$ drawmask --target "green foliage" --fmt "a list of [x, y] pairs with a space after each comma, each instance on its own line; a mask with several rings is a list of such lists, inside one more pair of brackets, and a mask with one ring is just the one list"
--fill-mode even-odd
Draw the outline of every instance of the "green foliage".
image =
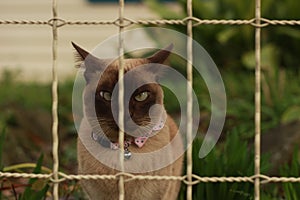
[[[202, 139], [197, 138], [194, 142], [193, 157], [193, 173], [202, 176], [249, 176], [253, 175], [254, 157], [252, 149], [245, 141], [253, 136], [253, 110], [254, 72], [236, 71], [233, 73], [223, 69], [222, 74], [225, 83], [228, 99], [228, 108], [226, 126], [225, 132], [229, 132], [228, 133], [224, 142], [217, 145], [208, 156], [203, 159], [198, 159], [198, 154]], [[297, 109], [292, 109], [291, 105], [297, 107], [299, 100], [299, 83], [300, 79], [294, 78], [295, 74], [286, 72], [283, 76], [280, 71], [264, 71], [263, 88], [265, 86], [263, 99], [263, 130], [283, 119], [288, 121], [297, 118]], [[193, 199], [242, 199], [253, 199], [253, 183], [227, 183], [199, 183], [193, 187]], [[5, 81], [6, 86], [0, 85], [0, 96], [5, 96], [9, 99], [13, 99], [18, 104], [34, 108], [41, 108], [46, 109], [51, 103], [51, 99], [50, 94], [45, 101], [39, 101], [36, 95], [30, 96], [23, 94], [23, 98], [14, 99], [14, 95], [19, 96], [24, 88], [31, 94], [38, 88], [40, 91], [45, 90], [50, 93], [50, 86], [30, 83], [22, 83]], [[60, 85], [60, 118], [65, 124], [72, 124], [72, 118], [68, 117], [71, 112], [71, 106], [70, 102], [72, 89], [72, 82], [67, 82]], [[49, 189], [49, 184], [43, 181], [31, 179], [25, 190], [28, 191], [19, 197], [25, 199], [43, 199], [43, 197]], [[73, 197], [79, 200], [83, 196], [77, 182], [68, 182], [60, 184], [61, 197]], [[194, 79], [195, 90], [201, 107], [209, 111], [209, 94], [204, 91], [208, 90], [202, 80]], [[285, 199], [297, 197], [299, 200], [299, 184], [284, 183], [282, 188]], [[283, 194], [280, 194], [281, 188], [276, 186], [262, 192], [261, 198], [265, 200], [276, 199]], [[298, 165], [294, 164], [287, 164], [283, 171], [288, 176], [299, 176], [299, 161]], [[66, 149], [62, 155], [61, 161], [68, 162], [74, 154], [75, 145], [72, 145], [72, 149]], [[0, 120], [0, 129], [3, 122], [3, 127], [9, 123], [13, 123], [13, 117], [6, 113]], [[263, 156], [261, 172], [264, 173], [268, 171], [267, 157]], [[166, 101], [174, 98], [169, 90], [165, 93]], [[179, 199], [185, 199], [185, 186], [183, 186]], [[167, 105], [175, 112], [178, 105], [175, 103]], [[41, 161], [40, 158], [36, 166], [36, 171], [41, 170]], [[5, 101], [0, 100], [0, 106], [5, 106]], [[7, 88], [14, 89], [11, 91], [5, 90]], [[0, 145], [5, 140], [1, 138]], [[265, 92], [268, 90], [273, 91], [269, 93]], [[267, 99], [271, 99], [271, 105]], [[288, 85], [290, 87], [283, 87], [284, 85]], [[275, 105], [279, 108], [274, 109]], [[281, 87], [284, 89], [277, 89]]]
[[[201, 177], [207, 177], [252, 176], [254, 172], [254, 153], [252, 149], [241, 137], [239, 131], [233, 130], [227, 137], [224, 143], [219, 143], [204, 159], [199, 159], [198, 155], [202, 142], [202, 138], [196, 138], [193, 143], [193, 173]], [[231, 182], [203, 183], [201, 182], [193, 186], [193, 199], [200, 199], [213, 200], [217, 199], [232, 200], [245, 200], [254, 199], [253, 195], [254, 193], [254, 187], [253, 183], [245, 182]], [[300, 199], [300, 183], [295, 183], [288, 182], [284, 183], [276, 184], [271, 183], [262, 187], [261, 192], [261, 200], [277, 200], [280, 196], [284, 199], [291, 200]], [[296, 146], [294, 153], [293, 158], [290, 164], [287, 163], [280, 168], [280, 176], [287, 177], [300, 177], [300, 161], [298, 149]], [[262, 155], [261, 160], [261, 173], [266, 175], [270, 168], [269, 157], [268, 155]], [[186, 185], [183, 185], [180, 192], [178, 199], [181, 200], [185, 199], [186, 191]]]
[[300, 92], [299, 88], [300, 84], [300, 73], [289, 71], [281, 70], [277, 68], [277, 69], [271, 71], [267, 71], [263, 73], [262, 78], [263, 102], [263, 107], [262, 109], [264, 116], [275, 124], [292, 122], [300, 119], [300, 111], [299, 107], [300, 103], [300, 97], [299, 99]]
[[[249, 61], [249, 54], [254, 54], [254, 27], [245, 25], [241, 26], [215, 25], [201, 25], [193, 28], [194, 33], [192, 37], [197, 41], [207, 50], [216, 63], [219, 68], [240, 68], [241, 66], [253, 68], [253, 62]], [[262, 30], [262, 51], [268, 51], [271, 45], [273, 49], [268, 58], [268, 63], [272, 68], [276, 66], [298, 70], [300, 66], [297, 58], [300, 51], [300, 28], [297, 26], [270, 26]], [[225, 0], [198, 0], [193, 2], [193, 15], [198, 18], [203, 19], [254, 19], [255, 1]], [[300, 5], [299, 1], [291, 0], [275, 1], [277, 0], [267, 0], [262, 2], [262, 16], [271, 19], [299, 19], [300, 15], [299, 11]], [[145, 0], [148, 6], [158, 13], [163, 19], [181, 19], [187, 16], [186, 9], [186, 1], [182, 0], [177, 0], [181, 5], [181, 9], [183, 13], [171, 12], [164, 4], [160, 3], [156, 0]], [[169, 25], [168, 27], [186, 34], [186, 27], [182, 25]]]
[[[0, 200], [4, 199], [6, 200], [10, 199], [29, 200], [40, 200], [45, 199], [49, 197], [49, 190], [51, 186], [48, 180], [35, 178], [31, 178], [25, 183], [23, 179], [20, 180], [16, 179], [12, 179], [0, 178]], [[44, 156], [42, 154], [38, 159], [37, 164], [31, 163], [23, 163], [15, 165], [3, 167], [2, 160], [3, 146], [5, 143], [5, 132], [3, 128], [3, 132], [0, 136], [0, 163], [2, 167], [0, 171], [9, 172], [16, 172], [25, 173], [27, 172], [36, 174], [47, 173], [51, 173], [51, 170], [43, 166], [43, 160]], [[83, 193], [77, 181], [66, 182], [60, 183], [60, 196], [64, 199], [83, 199]], [[17, 192], [15, 188], [23, 188]], [[25, 168], [29, 168], [29, 169], [33, 168], [33, 170], [25, 170]], [[11, 195], [8, 194], [8, 191], [11, 191]], [[2, 191], [6, 191], [5, 195]]]
[[[238, 132], [235, 130], [228, 134], [227, 138], [224, 144], [220, 144], [216, 147], [203, 159], [199, 159], [198, 154], [203, 139], [195, 138], [193, 145], [193, 173], [203, 177], [213, 177], [236, 176], [252, 176], [254, 172], [254, 153], [248, 146], [246, 142], [242, 140]], [[221, 199], [232, 200], [253, 199], [253, 184], [248, 182], [243, 182], [239, 183], [235, 182], [231, 183], [230, 182], [218, 183], [200, 183], [194, 186], [193, 187], [193, 199], [204, 199], [208, 200]], [[269, 168], [266, 155], [262, 159], [261, 169], [264, 174]], [[181, 192], [185, 193], [185, 188], [184, 186]], [[182, 194], [180, 199], [184, 199]]]
[[[11, 180], [7, 179], [3, 178], [5, 179], [0, 179], [1, 184], [0, 191], [0, 199], [11, 199], [12, 197], [7, 194], [6, 195], [2, 194], [2, 191], [7, 190], [12, 190], [13, 196], [15, 199], [24, 200], [41, 200], [46, 198], [47, 197], [47, 193], [50, 186], [48, 182], [48, 180], [39, 179], [35, 178], [30, 178], [26, 184], [19, 182], [15, 179], [16, 180]], [[32, 172], [30, 173], [39, 174], [37, 173], [42, 173], [42, 169], [43, 155], [41, 155], [38, 160]], [[16, 188], [20, 188], [21, 187], [25, 188], [24, 189], [24, 190], [21, 194], [16, 192]], [[25, 172], [20, 170], [16, 168], [15, 167], [13, 171], [21, 172]], [[8, 182], [8, 186], [4, 187], [5, 182]], [[5, 168], [2, 168], [1, 171], [4, 170], [5, 172]], [[1, 155], [3, 150], [3, 149], [1, 149]], [[10, 167], [6, 167], [7, 170]], [[0, 146], [2, 148], [4, 146]]]
[[[221, 72], [225, 85], [228, 101], [227, 118], [225, 126], [226, 131], [235, 126], [244, 136], [249, 137], [253, 136], [254, 130], [253, 124], [248, 121], [253, 121], [254, 111], [254, 70], [255, 64], [254, 41], [254, 27], [247, 25], [240, 26], [218, 25], [202, 25], [193, 27], [193, 38], [206, 49], [219, 68]], [[262, 54], [261, 58], [262, 70], [262, 130], [264, 131], [276, 126], [281, 123], [288, 123], [292, 121], [299, 120], [300, 112], [300, 72], [299, 74], [300, 65], [297, 58], [300, 52], [300, 27], [296, 26], [269, 26], [262, 29]], [[255, 1], [228, 0], [198, 0], [193, 2], [193, 15], [198, 18], [203, 19], [254, 19]], [[273, 0], [267, 0], [262, 2], [262, 16], [271, 19], [298, 19], [300, 16], [299, 10], [300, 6], [300, 2], [292, 0], [277, 1]], [[164, 4], [156, 0], [145, 0], [145, 3], [164, 19], [182, 19], [187, 16], [186, 9], [186, 1], [182, 0], [178, 0], [182, 12], [176, 12], [171, 10]], [[203, 86], [199, 77], [194, 76], [194, 88], [199, 99], [200, 107], [202, 113], [210, 112], [210, 100], [205, 86]], [[172, 57], [171, 62], [172, 67], [185, 74], [185, 62], [180, 62]], [[168, 25], [166, 27], [186, 34], [186, 25]], [[169, 37], [171, 36], [160, 35], [160, 37]]]
[[9, 105], [21, 105], [27, 108], [31, 108], [35, 109], [36, 105], [40, 105], [44, 109], [51, 110], [51, 99], [50, 86], [43, 84], [38, 84], [33, 82], [24, 84], [16, 80], [18, 76], [18, 72], [6, 70], [0, 77], [0, 107], [5, 107]]
[[[28, 182], [28, 185], [23, 193], [23, 194], [20, 195], [19, 199], [22, 200], [34, 200], [45, 199], [46, 195], [47, 192], [49, 188], [49, 183], [48, 185], [47, 181], [35, 178], [31, 178]], [[33, 171], [33, 173], [37, 174], [42, 172], [42, 169], [43, 155], [41, 155], [36, 164], [36, 166]]]
[[[280, 171], [280, 175], [286, 177], [300, 177], [300, 166], [299, 147], [295, 147], [294, 155], [292, 161], [290, 165], [285, 164], [281, 169]], [[282, 183], [283, 189], [285, 196], [286, 199], [289, 200], [300, 199], [300, 185], [299, 183], [295, 183], [287, 182], [286, 183]]]

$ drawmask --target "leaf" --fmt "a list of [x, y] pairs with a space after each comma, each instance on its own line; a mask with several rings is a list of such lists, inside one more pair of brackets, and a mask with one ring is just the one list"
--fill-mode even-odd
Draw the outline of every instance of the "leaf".
[[[267, 44], [262, 47], [261, 54], [261, 68], [273, 74], [278, 67], [279, 67], [278, 52], [277, 47], [272, 44]], [[242, 62], [246, 67], [250, 69], [254, 69], [256, 64], [255, 63], [255, 52], [253, 51], [252, 51], [245, 53], [242, 57]]]
[[[37, 200], [42, 199], [45, 197], [48, 190], [49, 186], [48, 184], [44, 182], [45, 186], [41, 188], [42, 187], [35, 188], [37, 187], [36, 184], [40, 183], [41, 179], [31, 178], [28, 183], [28, 185], [25, 190], [23, 194], [20, 199], [23, 200]], [[37, 161], [35, 169], [34, 168], [33, 173], [38, 174], [36, 173], [41, 173], [42, 170], [43, 154], [42, 154]], [[34, 189], [38, 189], [38, 191], [36, 190]]]
[[231, 38], [237, 34], [239, 29], [231, 28], [227, 28], [229, 29], [225, 29], [221, 31], [217, 34], [217, 38], [220, 43], [222, 44], [226, 44]]
[[47, 184], [43, 187], [45, 188], [43, 188], [37, 192], [35, 194], [33, 199], [36, 200], [40, 199], [42, 199], [40, 200], [45, 199], [46, 194], [49, 188], [49, 184]]
[[282, 123], [286, 123], [298, 120], [300, 120], [300, 106], [293, 106], [289, 107], [282, 115], [281, 120]]
[[[299, 152], [299, 147], [297, 146], [295, 146], [293, 157], [291, 164], [286, 164], [282, 167], [280, 169], [280, 174], [281, 176], [290, 177], [299, 177], [300, 175], [300, 169], [299, 156], [298, 158]], [[287, 182], [289, 183], [283, 183], [283, 191], [285, 198], [289, 200], [300, 199], [300, 188], [298, 183], [291, 183]]]

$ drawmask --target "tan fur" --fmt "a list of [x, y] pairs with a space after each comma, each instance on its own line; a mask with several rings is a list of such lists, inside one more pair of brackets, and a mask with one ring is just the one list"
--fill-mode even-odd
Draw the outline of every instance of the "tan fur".
[[[180, 176], [182, 172], [183, 158], [183, 143], [176, 125], [171, 117], [168, 115], [163, 128], [153, 136], [149, 137], [145, 144], [140, 148], [133, 144], [129, 145], [129, 149], [133, 154], [131, 159], [125, 161], [125, 170], [131, 171], [136, 173], [147, 171], [141, 175], [151, 175]], [[79, 174], [116, 175], [119, 171], [107, 166], [118, 166], [119, 162], [119, 157], [114, 154], [113, 150], [104, 147], [93, 140], [91, 136], [92, 130], [88, 124], [87, 120], [83, 120], [79, 132], [79, 136], [77, 144], [78, 158], [79, 165], [78, 170]], [[97, 77], [96, 70], [104, 71], [103, 67], [107, 61], [96, 58], [75, 44], [72, 43], [78, 54], [81, 61], [85, 60], [85, 65], [86, 69], [85, 74], [87, 85], [85, 89], [84, 98], [84, 102], [95, 102], [95, 92], [98, 94], [103, 90], [111, 92], [118, 79], [118, 62], [114, 61], [106, 68], [100, 81], [93, 82], [93, 77]], [[151, 180], [125, 180], [125, 199], [131, 200], [172, 200], [176, 199], [180, 188], [181, 181]], [[90, 199], [95, 200], [113, 200], [118, 199], [119, 195], [118, 180], [82, 180], [81, 184]], [[100, 102], [93, 104], [87, 103], [85, 106], [85, 113], [93, 113], [94, 109], [103, 115], [95, 120], [98, 125], [99, 118], [101, 127], [106, 130], [103, 134], [111, 141], [118, 141], [118, 128], [114, 128], [113, 120], [111, 112], [110, 105], [102, 99], [96, 95], [96, 99], [99, 98]], [[148, 99], [148, 105], [136, 102], [131, 102], [131, 117], [138, 125], [142, 125], [147, 121], [150, 104], [158, 104], [163, 105], [163, 92], [159, 85], [155, 84], [148, 84], [146, 91], [150, 90], [152, 95]], [[169, 55], [172, 44], [168, 48], [159, 51], [151, 57], [144, 59], [124, 59], [124, 69], [125, 73], [136, 67], [149, 63], [163, 63]], [[149, 78], [150, 82], [155, 80], [156, 72], [145, 72], [137, 73], [131, 80], [141, 79], [145, 80]], [[163, 162], [166, 165], [156, 167]], [[126, 133], [126, 137], [130, 136]], [[90, 56], [86, 59], [89, 54]]]
[[[180, 181], [134, 180], [133, 181], [125, 182], [125, 199], [157, 200], [171, 200], [176, 199], [180, 188]], [[107, 200], [113, 200], [118, 199], [118, 182], [115, 180], [82, 180], [81, 184], [91, 200], [96, 200], [100, 199]], [[79, 139], [78, 140], [78, 150], [79, 174], [115, 174], [119, 172], [104, 165], [92, 156]], [[133, 145], [129, 146], [132, 152], [150, 152], [161, 148], [172, 140], [177, 132], [177, 127], [173, 120], [169, 116], [164, 128], [157, 134], [149, 139], [141, 149]], [[157, 175], [180, 176], [182, 172], [183, 158], [182, 156], [170, 165], [159, 170], [142, 174], [145, 175]], [[172, 152], [168, 155], [170, 158], [179, 153], [182, 148], [182, 141], [178, 139], [172, 147]], [[133, 165], [137, 165], [140, 163], [133, 163]], [[163, 158], [157, 158], [158, 161]]]

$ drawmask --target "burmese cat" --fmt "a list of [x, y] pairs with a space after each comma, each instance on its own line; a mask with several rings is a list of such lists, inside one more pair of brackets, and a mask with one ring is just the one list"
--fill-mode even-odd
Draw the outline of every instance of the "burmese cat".
[[[183, 158], [181, 154], [183, 147], [181, 136], [177, 137], [178, 128], [170, 116], [167, 115], [163, 106], [163, 90], [156, 80], [161, 76], [157, 70], [149, 70], [145, 69], [131, 74], [129, 81], [125, 81], [125, 97], [129, 95], [128, 100], [124, 100], [125, 110], [127, 104], [128, 110], [124, 116], [125, 139], [124, 143], [125, 147], [125, 171], [135, 174], [152, 175], [180, 176], [182, 172]], [[118, 143], [119, 127], [116, 122], [118, 118], [118, 111], [114, 118], [112, 109], [118, 110], [118, 98], [112, 94], [113, 90], [118, 82], [118, 61], [105, 60], [97, 58], [73, 43], [77, 56], [84, 64], [85, 70], [84, 75], [86, 83], [85, 90], [83, 95], [84, 103], [84, 109], [87, 116], [88, 123], [92, 130], [84, 128], [80, 128], [79, 132], [82, 136], [78, 138], [77, 148], [78, 154], [78, 170], [79, 174], [115, 174], [119, 172], [118, 168], [119, 158], [113, 149], [118, 149]], [[162, 199], [169, 200], [176, 199], [180, 188], [180, 181], [135, 180], [127, 181], [125, 177], [125, 199], [144, 200], [157, 200]], [[103, 199], [112, 200], [118, 199], [118, 180], [82, 180], [81, 185], [91, 200]], [[124, 71], [125, 75], [134, 69], [142, 69], [142, 65], [153, 63], [164, 63], [169, 56], [172, 45], [167, 48], [159, 51], [149, 58], [124, 59]], [[128, 119], [132, 119], [133, 122], [142, 127], [151, 127], [150, 130], [151, 135], [146, 136], [137, 131], [136, 135], [132, 134], [135, 130], [130, 124]], [[172, 140], [171, 147], [157, 156], [147, 157], [148, 153], [152, 153], [168, 145]], [[161, 109], [152, 111], [152, 123], [150, 119], [150, 107], [155, 104], [161, 105]], [[156, 167], [161, 163], [165, 162], [170, 160], [169, 164], [160, 168]], [[130, 88], [138, 86], [131, 94], [127, 92]], [[102, 131], [94, 130], [96, 122]], [[94, 111], [97, 113], [93, 116], [88, 114]]]

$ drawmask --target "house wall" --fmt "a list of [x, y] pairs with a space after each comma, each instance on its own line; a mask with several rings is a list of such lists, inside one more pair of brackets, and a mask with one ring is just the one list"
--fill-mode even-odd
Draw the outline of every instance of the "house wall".
[[[6, 69], [19, 71], [18, 79], [23, 81], [32, 80], [42, 82], [47, 82], [51, 80], [52, 53], [52, 34], [51, 27], [47, 25], [37, 26], [39, 25], [0, 25], [0, 72]], [[70, 42], [74, 41], [88, 50], [92, 49], [99, 43], [110, 36], [118, 32], [118, 27], [112, 25], [90, 26], [86, 25], [80, 26], [77, 25], [73, 26], [64, 26], [59, 29], [59, 47], [58, 52], [59, 58], [59, 64], [58, 68], [60, 81], [72, 76], [77, 72], [74, 67], [73, 51]], [[91, 20], [114, 20], [118, 18], [119, 7], [117, 3], [89, 3], [83, 0], [60, 0], [58, 3], [58, 14], [60, 18], [67, 20], [82, 20], [86, 21]], [[0, 20], [39, 20], [46, 21], [52, 18], [51, 1], [45, 0], [11, 0], [7, 1], [0, 1]], [[159, 18], [144, 5], [140, 3], [127, 3], [125, 7], [125, 16], [132, 19], [156, 19]]]

